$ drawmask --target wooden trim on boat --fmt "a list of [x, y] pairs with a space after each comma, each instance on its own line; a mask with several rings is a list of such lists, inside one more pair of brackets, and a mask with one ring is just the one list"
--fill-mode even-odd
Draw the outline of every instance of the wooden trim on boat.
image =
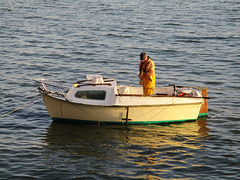
[[[204, 102], [201, 107], [199, 114], [208, 114], [208, 108], [207, 104], [207, 100], [205, 97]], [[202, 96], [205, 96], [203, 97], [207, 96], [207, 88], [205, 87], [206, 88], [202, 88]]]
[[100, 85], [105, 86], [103, 85], [108, 86], [112, 86], [112, 84], [110, 83], [105, 83], [101, 84], [86, 84], [80, 85], [80, 84], [75, 87], [88, 86], [102, 86]]
[[[80, 84], [84, 82], [90, 81], [95, 82], [92, 80], [81, 80], [83, 81], [78, 81], [74, 84]], [[115, 80], [113, 79], [103, 78], [105, 84], [105, 82], [111, 82]]]
[[66, 99], [53, 97], [53, 96], [45, 92], [41, 91], [40, 92], [41, 94], [49, 97], [54, 99], [55, 100], [56, 100], [68, 103], [75, 105], [92, 106], [105, 107], [118, 108], [120, 107], [125, 108], [130, 107], [128, 108], [139, 107], [150, 107], [171, 106], [192, 105], [202, 104], [202, 102], [189, 103], [173, 104], [159, 104], [143, 105], [102, 105], [88, 104], [80, 103], [69, 101]]
[[210, 99], [210, 97], [204, 97], [206, 96], [202, 97], [187, 96], [177, 96], [163, 95], [150, 95], [150, 96], [138, 94], [116, 94], [116, 96], [129, 96], [144, 97], [169, 97], [184, 98], [199, 98], [206, 99]]

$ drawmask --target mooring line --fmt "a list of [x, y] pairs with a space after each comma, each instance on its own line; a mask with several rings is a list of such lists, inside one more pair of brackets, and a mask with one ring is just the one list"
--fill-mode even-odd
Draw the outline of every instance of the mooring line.
[[[227, 91], [240, 91], [240, 89], [236, 88], [225, 88], [227, 89], [221, 88], [215, 88], [207, 87], [206, 86], [207, 90], [210, 90], [208, 89], [212, 90]], [[176, 87], [181, 88], [187, 88], [200, 89], [200, 90], [204, 88], [206, 88], [204, 87], [200, 87], [188, 86], [184, 86], [176, 85]]]
[[[162, 112], [171, 106], [173, 104], [168, 103], [170, 104], [167, 104], [165, 108], [164, 108], [158, 113], [153, 116], [148, 120], [142, 123], [142, 125], [148, 124], [145, 122], [148, 122]], [[177, 100], [173, 102], [175, 103], [181, 100], [181, 98], [180, 98]], [[171, 102], [173, 101], [172, 99]], [[152, 110], [153, 111], [156, 109]]]
[[35, 102], [35, 101], [28, 103], [24, 105], [9, 112], [0, 116], [0, 118], [4, 117], [17, 111]]
[[208, 89], [213, 90], [226, 91], [240, 91], [240, 89], [223, 89], [213, 88], [209, 88], [209, 87], [206, 89], [210, 90]]

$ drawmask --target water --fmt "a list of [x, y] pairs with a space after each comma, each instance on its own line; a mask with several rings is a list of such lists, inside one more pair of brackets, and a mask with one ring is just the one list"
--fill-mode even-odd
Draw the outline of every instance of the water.
[[[240, 4], [238, 0], [174, 1], [158, 0], [150, 1], [134, 0], [130, 1], [122, 0], [105, 1], [89, 0], [65, 1], [1, 0], [0, 8], [0, 116], [18, 108], [19, 110], [0, 118], [0, 179], [7, 179], [239, 179], [240, 149], [240, 113], [239, 109], [240, 85]], [[48, 78], [61, 80], [65, 87], [70, 87], [72, 83], [85, 78], [85, 74], [100, 74], [106, 77], [114, 78], [122, 85], [138, 85], [138, 75], [139, 54], [145, 50], [155, 62], [156, 68], [156, 85], [163, 85], [171, 84], [208, 87], [208, 96], [213, 98], [208, 101], [209, 111], [209, 117], [194, 122], [161, 126], [157, 125], [133, 126], [106, 126], [53, 123], [46, 111], [40, 96], [37, 91], [37, 84], [31, 80], [35, 78]]]

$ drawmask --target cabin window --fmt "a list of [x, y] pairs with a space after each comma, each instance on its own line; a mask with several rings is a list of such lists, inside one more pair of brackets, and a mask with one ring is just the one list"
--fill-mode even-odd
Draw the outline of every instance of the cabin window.
[[86, 99], [99, 100], [104, 100], [106, 96], [106, 91], [96, 90], [92, 90], [88, 91], [78, 91], [75, 95], [76, 98]]

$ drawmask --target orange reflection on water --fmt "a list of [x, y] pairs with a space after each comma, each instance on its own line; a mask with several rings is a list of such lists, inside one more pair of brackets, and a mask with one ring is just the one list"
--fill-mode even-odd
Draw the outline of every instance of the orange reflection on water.
[[[128, 132], [127, 143], [132, 145], [125, 151], [125, 155], [135, 159], [134, 163], [139, 167], [147, 171], [151, 174], [157, 170], [157, 178], [161, 178], [161, 174], [164, 174], [174, 170], [181, 170], [186, 169], [190, 167], [203, 166], [200, 164], [196, 164], [195, 159], [198, 151], [205, 151], [204, 143], [205, 139], [208, 135], [209, 130], [206, 126], [206, 119], [200, 119], [196, 122], [185, 123], [177, 124], [173, 124], [165, 126], [151, 125], [145, 126], [144, 128], [140, 126], [136, 127], [130, 127]], [[137, 150], [131, 146], [138, 147], [138, 151], [134, 151], [134, 153], [130, 150]], [[151, 178], [146, 174], [145, 178]], [[128, 162], [131, 163], [132, 159]], [[141, 178], [139, 175], [136, 177]]]
[[[135, 172], [135, 178], [154, 179], [161, 179], [162, 175], [166, 174], [173, 171], [180, 171], [192, 167], [202, 166], [200, 164], [196, 163], [195, 158], [199, 158], [197, 156], [199, 151], [205, 151], [204, 143], [206, 138], [208, 137], [208, 131], [206, 119], [199, 119], [198, 121], [178, 124], [160, 125], [132, 125], [127, 127], [123, 126], [105, 126], [70, 124], [63, 124], [53, 123], [49, 128], [45, 138], [46, 146], [45, 148], [55, 152], [54, 156], [50, 156], [46, 158], [47, 163], [57, 166], [59, 159], [63, 154], [75, 157], [84, 157], [90, 161], [93, 159], [97, 162], [90, 162], [89, 167], [84, 163], [78, 160], [78, 158], [71, 160], [71, 166], [73, 161], [79, 167], [86, 167], [86, 169], [92, 169], [91, 164], [99, 162], [107, 162], [104, 164], [105, 170], [121, 174], [127, 174], [131, 175]], [[125, 167], [126, 166], [131, 167], [128, 170], [119, 168], [119, 166]], [[69, 166], [68, 161], [61, 161], [62, 163], [66, 163], [66, 166]], [[100, 167], [104, 167], [102, 163]]]

